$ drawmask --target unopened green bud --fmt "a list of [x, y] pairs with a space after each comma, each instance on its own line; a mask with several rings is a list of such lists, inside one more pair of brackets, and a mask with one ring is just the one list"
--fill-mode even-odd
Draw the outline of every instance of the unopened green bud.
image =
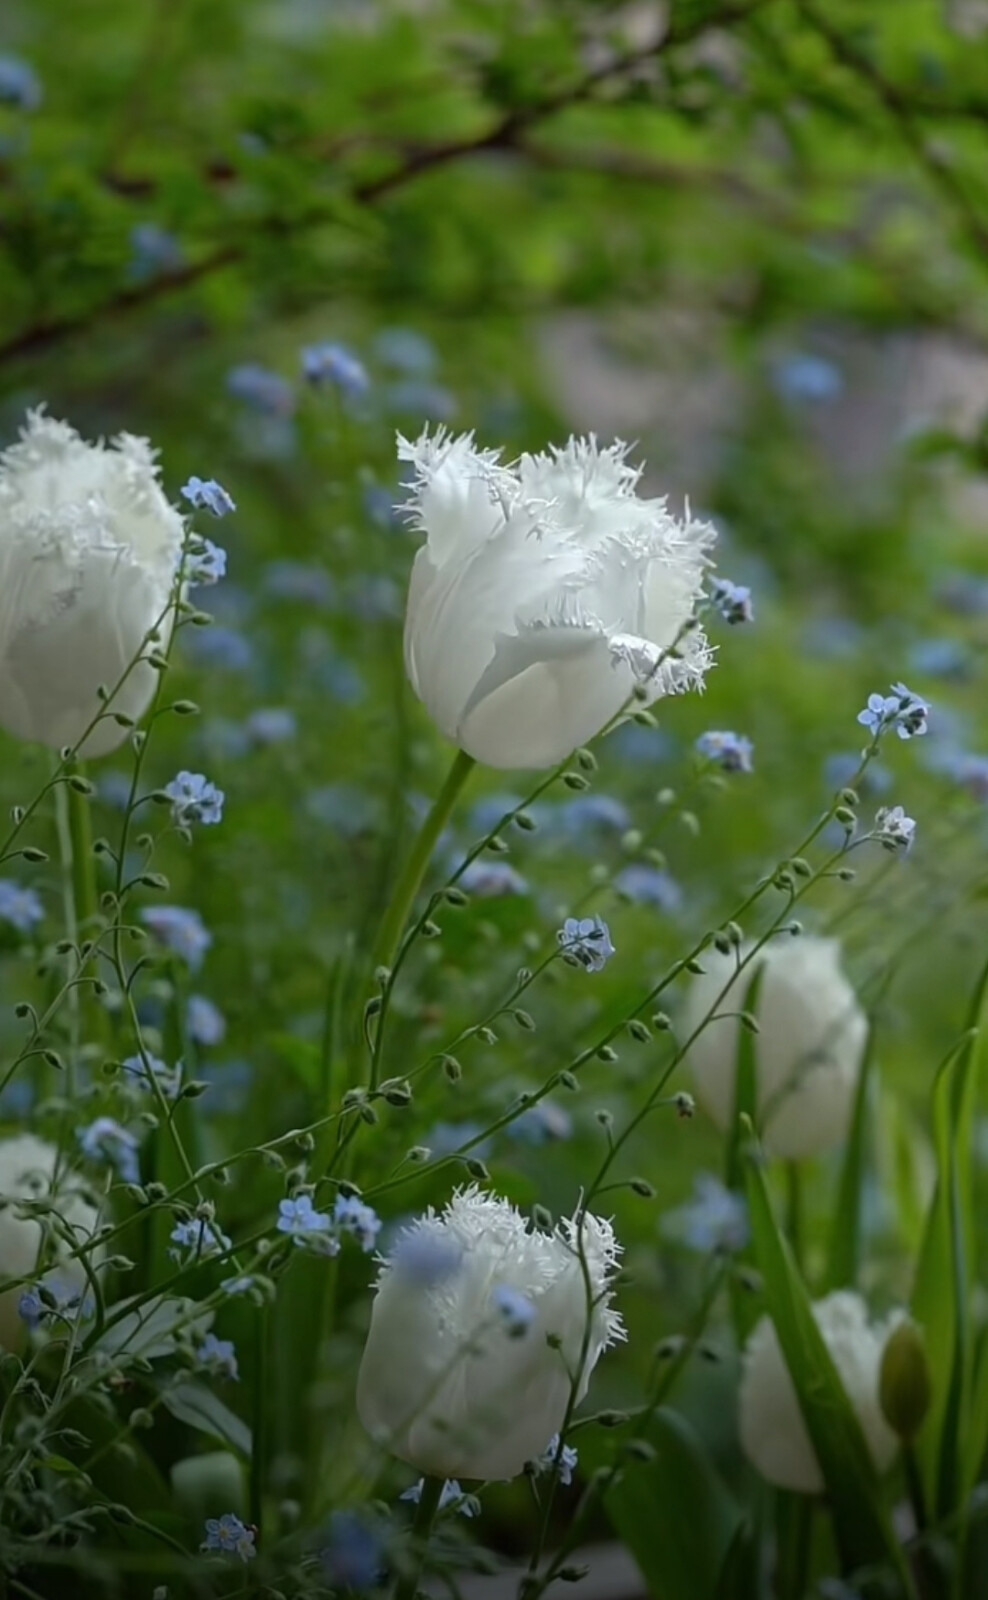
[[904, 1319], [894, 1330], [885, 1345], [880, 1369], [879, 1392], [881, 1410], [886, 1420], [901, 1440], [908, 1443], [915, 1439], [929, 1409], [932, 1393], [931, 1375], [921, 1330], [914, 1322]]

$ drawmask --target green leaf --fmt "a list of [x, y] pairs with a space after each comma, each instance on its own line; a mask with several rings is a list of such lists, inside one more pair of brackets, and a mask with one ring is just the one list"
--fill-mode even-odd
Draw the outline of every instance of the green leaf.
[[966, 1033], [941, 1064], [933, 1086], [933, 1121], [938, 1180], [927, 1217], [912, 1299], [912, 1313], [924, 1332], [932, 1372], [939, 1378], [927, 1420], [916, 1443], [929, 1501], [938, 1516], [945, 1516], [963, 1501], [964, 1456], [976, 1446], [966, 1443], [973, 1377], [973, 1349], [970, 1303], [975, 1274], [972, 1154], [978, 1061], [978, 1027], [988, 987], [988, 963], [980, 974], [971, 1002]]
[[716, 1591], [716, 1600], [749, 1600], [759, 1592], [762, 1567], [762, 1552], [757, 1521], [754, 1526], [748, 1517], [742, 1517], [737, 1526], [720, 1574]]
[[963, 1499], [966, 1500], [978, 1479], [983, 1461], [988, 1450], [988, 1336], [982, 1335], [975, 1371], [970, 1405], [968, 1410], [969, 1424], [965, 1431], [963, 1442], [962, 1481]]
[[[175, 1352], [179, 1331], [185, 1338], [203, 1337], [213, 1322], [213, 1312], [199, 1308], [191, 1299], [162, 1296], [155, 1296], [140, 1303], [106, 1327], [87, 1353], [101, 1352], [114, 1357], [140, 1357], [146, 1360], [160, 1359]], [[115, 1311], [121, 1310], [128, 1302], [120, 1302]]]
[[250, 1457], [252, 1445], [251, 1433], [247, 1425], [206, 1387], [192, 1381], [182, 1381], [161, 1391], [162, 1403], [175, 1417], [196, 1429], [218, 1439], [246, 1457]]
[[828, 1263], [824, 1281], [826, 1291], [853, 1285], [857, 1279], [860, 1251], [861, 1203], [865, 1164], [869, 1093], [875, 1056], [875, 1022], [872, 1016], [860, 1064], [852, 1120], [843, 1160], [830, 1240]]
[[40, 1463], [41, 1467], [56, 1473], [80, 1478], [87, 1484], [92, 1483], [88, 1476], [79, 1465], [56, 1453], [50, 1453], [41, 1458]]
[[856, 1416], [813, 1315], [811, 1303], [788, 1244], [776, 1222], [761, 1165], [756, 1153], [747, 1164], [747, 1186], [756, 1259], [763, 1278], [765, 1297], [825, 1483], [843, 1570], [848, 1573], [873, 1563], [893, 1568], [906, 1595], [915, 1596], [911, 1576], [883, 1503], [877, 1475]]
[[715, 1600], [720, 1591], [720, 1577], [741, 1523], [741, 1512], [712, 1465], [693, 1427], [680, 1413], [664, 1407], [657, 1411], [645, 1436], [656, 1452], [654, 1461], [629, 1467], [607, 1495], [606, 1503], [611, 1522], [644, 1573], [652, 1600]]

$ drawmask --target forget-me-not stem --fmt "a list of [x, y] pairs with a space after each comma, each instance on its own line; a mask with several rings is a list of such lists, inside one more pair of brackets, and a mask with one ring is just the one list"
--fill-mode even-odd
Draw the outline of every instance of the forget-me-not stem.
[[412, 1553], [412, 1565], [405, 1575], [397, 1580], [394, 1592], [394, 1600], [416, 1600], [419, 1590], [419, 1582], [425, 1565], [429, 1540], [436, 1516], [440, 1508], [445, 1482], [442, 1478], [427, 1475], [423, 1478], [420, 1498], [416, 1508], [412, 1529], [415, 1547]]

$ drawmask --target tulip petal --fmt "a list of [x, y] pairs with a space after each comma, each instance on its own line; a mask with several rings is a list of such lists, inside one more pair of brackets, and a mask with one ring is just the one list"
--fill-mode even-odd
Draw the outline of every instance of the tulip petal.
[[533, 622], [514, 635], [497, 634], [494, 655], [463, 708], [458, 731], [459, 744], [467, 753], [490, 767], [552, 767], [596, 735], [620, 711], [634, 689], [634, 674], [625, 661], [615, 665], [606, 633], [590, 625], [550, 626]]

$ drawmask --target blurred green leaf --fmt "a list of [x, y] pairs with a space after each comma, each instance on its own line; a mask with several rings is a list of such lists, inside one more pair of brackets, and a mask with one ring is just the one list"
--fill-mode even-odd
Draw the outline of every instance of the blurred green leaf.
[[824, 1282], [824, 1292], [855, 1284], [860, 1260], [862, 1195], [865, 1170], [869, 1093], [875, 1056], [875, 1024], [872, 1016], [860, 1064], [852, 1118], [842, 1164], [830, 1239], [828, 1264]]
[[161, 1390], [162, 1404], [180, 1421], [225, 1443], [245, 1457], [249, 1457], [251, 1452], [251, 1433], [247, 1425], [205, 1386], [191, 1381], [184, 1381]]
[[882, 1500], [880, 1485], [859, 1424], [814, 1317], [811, 1303], [789, 1246], [776, 1221], [759, 1159], [753, 1154], [747, 1169], [749, 1203], [756, 1258], [763, 1277], [765, 1297], [826, 1485], [843, 1571], [876, 1564], [891, 1567], [907, 1596], [914, 1596], [911, 1576]]
[[920, 1434], [917, 1448], [929, 1500], [938, 1515], [945, 1515], [959, 1504], [964, 1471], [965, 1432], [970, 1422], [973, 1351], [970, 1303], [974, 1279], [974, 1227], [972, 1155], [977, 1087], [979, 1024], [988, 987], [988, 963], [980, 974], [970, 1005], [967, 1032], [942, 1063], [933, 1088], [933, 1118], [938, 1180], [928, 1215], [916, 1276], [911, 1310], [924, 1331], [933, 1373], [939, 1378], [927, 1421]]
[[[192, 1300], [165, 1296], [155, 1296], [121, 1316], [106, 1328], [88, 1353], [98, 1352], [107, 1356], [141, 1357], [146, 1360], [157, 1359], [175, 1353], [178, 1331], [188, 1338], [200, 1337], [207, 1332], [213, 1321], [213, 1312], [197, 1308]], [[115, 1313], [123, 1309], [127, 1302], [121, 1302], [114, 1309]]]
[[607, 1508], [613, 1524], [635, 1558], [646, 1579], [652, 1600], [714, 1600], [720, 1592], [720, 1577], [741, 1521], [741, 1511], [717, 1474], [694, 1428], [682, 1415], [668, 1408], [658, 1409], [645, 1436], [656, 1452], [654, 1461], [629, 1468], [607, 1496]]
[[[725, 1179], [728, 1188], [737, 1191], [744, 1189], [744, 1127], [743, 1118], [747, 1118], [753, 1128], [758, 1126], [757, 1032], [739, 1024], [734, 1081], [735, 1085], [734, 1111], [728, 1134]], [[741, 1010], [757, 1019], [759, 998], [766, 968], [764, 962], [758, 962], [745, 990]]]

